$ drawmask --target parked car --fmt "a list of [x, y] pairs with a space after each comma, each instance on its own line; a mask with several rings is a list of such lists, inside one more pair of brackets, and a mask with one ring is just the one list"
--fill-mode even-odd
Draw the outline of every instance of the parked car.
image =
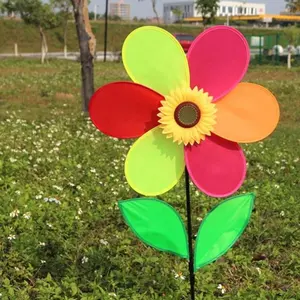
[[175, 37], [179, 42], [183, 48], [185, 52], [188, 52], [189, 49], [195, 38], [195, 37], [189, 34], [181, 33], [175, 33], [174, 35]]

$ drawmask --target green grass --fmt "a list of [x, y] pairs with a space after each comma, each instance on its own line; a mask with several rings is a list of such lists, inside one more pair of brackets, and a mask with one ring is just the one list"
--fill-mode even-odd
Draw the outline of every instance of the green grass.
[[[132, 141], [112, 139], [101, 134], [80, 112], [80, 65], [74, 62], [53, 61], [43, 66], [33, 60], [1, 60], [0, 65], [0, 196], [1, 200], [0, 215], [0, 292], [3, 299], [124, 299], [189, 299], [188, 268], [185, 260], [153, 250], [139, 242], [125, 224], [117, 207], [117, 201], [137, 196], [126, 183], [123, 169], [125, 157]], [[255, 208], [250, 223], [241, 239], [224, 257], [200, 270], [196, 274], [197, 299], [300, 299], [300, 229], [299, 225], [300, 123], [300, 68], [289, 72], [280, 67], [251, 67], [245, 80], [259, 83], [267, 87], [277, 96], [282, 112], [281, 121], [275, 133], [263, 142], [243, 146], [249, 166], [247, 179], [239, 192], [255, 192], [257, 196]], [[128, 79], [121, 64], [99, 63], [95, 65], [95, 76], [96, 88], [111, 81]], [[203, 196], [193, 185], [192, 197], [193, 231], [197, 231], [200, 220], [219, 200]], [[185, 221], [185, 207], [184, 184], [183, 179], [173, 190], [163, 196], [164, 200], [172, 204], [180, 213]], [[222, 295], [217, 287], [221, 283], [227, 291]], [[60, 201], [45, 202], [44, 198], [51, 197]], [[175, 273], [182, 273], [185, 279], [175, 278]]]
[[[19, 48], [19, 53], [40, 52], [40, 38], [38, 29], [32, 26], [24, 24], [22, 21], [4, 20], [0, 20], [0, 34], [1, 38], [0, 45], [0, 53], [14, 53], [14, 44], [17, 43]], [[120, 51], [123, 43], [127, 35], [134, 29], [143, 25], [144, 24], [132, 23], [109, 22], [108, 31], [108, 49], [112, 51]], [[282, 30], [270, 30], [262, 28], [249, 28], [240, 30], [249, 37], [252, 35], [267, 35], [265, 43], [268, 48], [271, 48], [276, 42], [276, 33], [280, 34], [279, 44], [283, 45], [287, 45], [287, 42], [282, 34]], [[63, 28], [56, 28], [51, 30], [47, 30], [46, 33], [50, 52], [63, 51]], [[161, 26], [172, 33], [181, 32], [190, 33], [196, 36], [203, 30], [203, 27], [182, 25]], [[97, 42], [97, 50], [99, 51], [103, 50], [104, 40], [104, 26], [103, 22], [92, 22], [92, 26]], [[68, 51], [78, 51], [78, 42], [74, 23], [70, 21], [68, 29]]]

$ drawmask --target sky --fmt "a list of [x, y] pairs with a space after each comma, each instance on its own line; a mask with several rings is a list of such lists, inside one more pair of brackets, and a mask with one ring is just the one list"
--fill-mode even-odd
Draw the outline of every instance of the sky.
[[[139, 18], [154, 17], [152, 9], [151, 0], [145, 0], [141, 1], [135, 0], [124, 0], [124, 4], [125, 3], [131, 4], [131, 17], [137, 16]], [[285, 6], [285, 0], [247, 0], [248, 3], [265, 3], [266, 5], [267, 13], [272, 14], [276, 14], [284, 10]], [[97, 9], [97, 13], [103, 14], [105, 10], [105, 0], [92, 0], [89, 7], [90, 11], [94, 11], [96, 5], [98, 5]], [[170, 2], [174, 2], [183, 1], [185, 0], [157, 0], [157, 9], [160, 17], [162, 17], [163, 11], [163, 3]], [[118, 0], [108, 0], [114, 2], [118, 2]]]

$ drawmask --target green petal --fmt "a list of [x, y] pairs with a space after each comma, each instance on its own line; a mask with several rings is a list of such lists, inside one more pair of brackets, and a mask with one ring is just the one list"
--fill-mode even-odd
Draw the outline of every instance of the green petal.
[[123, 63], [128, 74], [134, 82], [136, 82], [146, 86], [164, 95], [168, 95], [171, 91], [180, 86], [184, 86], [189, 87], [190, 83], [190, 77], [189, 68], [186, 56], [181, 46], [174, 36], [165, 30], [158, 27], [150, 26], [145, 26], [134, 30], [127, 38], [124, 43], [122, 53]]
[[138, 238], [148, 245], [161, 251], [168, 252], [184, 258], [188, 258], [188, 245], [187, 236], [184, 224], [180, 216], [174, 208], [168, 204], [160, 200], [156, 199], [139, 198], [129, 200], [119, 201], [119, 206], [122, 214], [126, 222]]
[[183, 146], [173, 142], [173, 139], [167, 139], [160, 128], [156, 127], [145, 134], [134, 143], [127, 156], [125, 164], [125, 176], [130, 186], [138, 193], [148, 196], [154, 196], [162, 194], [168, 191], [178, 182], [184, 171], [184, 159]]
[[200, 226], [197, 237], [195, 252], [195, 270], [196, 270], [214, 261], [229, 250], [243, 233], [250, 219], [254, 203], [255, 195], [251, 193], [231, 198], [222, 202], [207, 215]]

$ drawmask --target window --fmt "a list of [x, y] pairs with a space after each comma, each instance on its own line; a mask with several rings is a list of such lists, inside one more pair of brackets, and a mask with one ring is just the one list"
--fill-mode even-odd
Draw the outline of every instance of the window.
[[222, 13], [225, 13], [226, 11], [226, 7], [224, 5], [222, 8]]
[[233, 7], [229, 6], [231, 7], [228, 7], [228, 11], [229, 13], [233, 13]]
[[245, 16], [247, 13], [247, 8], [245, 6], [244, 11]]
[[240, 7], [238, 9], [238, 14], [242, 14], [243, 13], [243, 9], [244, 8]]

